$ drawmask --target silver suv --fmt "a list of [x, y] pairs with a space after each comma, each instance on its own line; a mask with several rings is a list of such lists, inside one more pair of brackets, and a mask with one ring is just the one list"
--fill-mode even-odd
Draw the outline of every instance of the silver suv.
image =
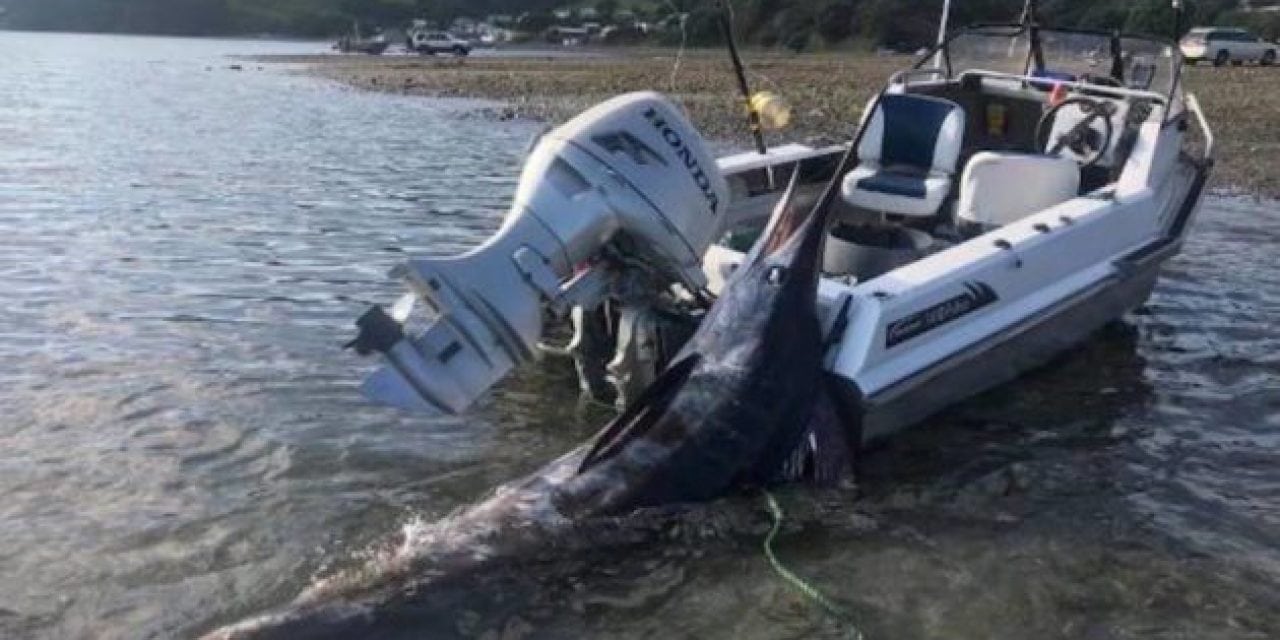
[[408, 48], [421, 54], [451, 53], [458, 56], [466, 56], [471, 52], [472, 46], [468, 41], [458, 38], [446, 32], [438, 31], [413, 30], [408, 35]]
[[1278, 45], [1256, 37], [1246, 30], [1236, 28], [1202, 27], [1191, 30], [1181, 41], [1181, 50], [1186, 61], [1192, 64], [1207, 60], [1220, 67], [1230, 63], [1239, 65], [1253, 60], [1264, 66], [1270, 66], [1276, 63]]

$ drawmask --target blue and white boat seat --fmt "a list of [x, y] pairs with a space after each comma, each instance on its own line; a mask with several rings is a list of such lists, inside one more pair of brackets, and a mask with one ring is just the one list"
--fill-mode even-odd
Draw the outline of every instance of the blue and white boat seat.
[[956, 217], [960, 225], [985, 231], [1004, 226], [1072, 199], [1078, 195], [1081, 177], [1079, 166], [1072, 158], [1050, 155], [996, 152], [979, 152], [969, 160], [961, 177]]
[[965, 112], [959, 105], [945, 99], [909, 94], [890, 94], [883, 97], [865, 124], [865, 132], [858, 146], [859, 165], [845, 177], [842, 187], [843, 197], [851, 205], [871, 211], [913, 217], [932, 217], [938, 213], [951, 190], [957, 163], [961, 152], [965, 128]]

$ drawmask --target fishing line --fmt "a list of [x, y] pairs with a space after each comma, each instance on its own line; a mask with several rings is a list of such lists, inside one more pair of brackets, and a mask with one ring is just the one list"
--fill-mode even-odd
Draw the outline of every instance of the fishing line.
[[781, 86], [775, 81], [767, 75], [759, 71], [752, 68], [748, 68], [748, 72], [757, 79], [763, 80], [765, 84], [779, 93], [781, 93]]
[[666, 3], [673, 13], [679, 17], [681, 34], [681, 42], [676, 55], [669, 80], [669, 93], [674, 95], [676, 92], [677, 78], [680, 72], [686, 50], [688, 35], [687, 30], [688, 12], [681, 12], [676, 6], [672, 0], [666, 0]]
[[864, 636], [857, 626], [851, 614], [842, 607], [830, 599], [815, 587], [785, 567], [777, 557], [773, 549], [773, 542], [780, 531], [785, 514], [774, 496], [765, 490], [763, 494], [773, 520], [773, 524], [763, 543], [763, 551], [774, 571], [797, 592], [820, 607], [829, 615], [848, 628], [850, 640], [864, 640]]

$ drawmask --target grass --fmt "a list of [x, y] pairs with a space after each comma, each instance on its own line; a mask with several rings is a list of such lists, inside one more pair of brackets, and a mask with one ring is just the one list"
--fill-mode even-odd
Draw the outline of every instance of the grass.
[[[688, 54], [676, 71], [673, 52], [666, 50], [635, 50], [624, 55], [593, 57], [540, 57], [452, 59], [346, 56], [290, 57], [282, 61], [308, 63], [309, 72], [360, 88], [417, 95], [488, 98], [506, 105], [495, 112], [499, 118], [520, 117], [560, 122], [605, 99], [622, 92], [653, 89], [668, 93], [683, 103], [706, 137], [748, 145], [743, 109], [731, 67], [722, 51], [695, 51]], [[1186, 85], [1199, 96], [1219, 139], [1219, 164], [1214, 176], [1216, 188], [1280, 198], [1280, 69], [1252, 67], [1188, 68]], [[911, 59], [837, 53], [794, 55], [753, 52], [748, 57], [753, 89], [774, 91], [793, 105], [793, 126], [771, 138], [820, 143], [848, 140], [853, 134], [862, 108], [893, 72], [909, 66]]]

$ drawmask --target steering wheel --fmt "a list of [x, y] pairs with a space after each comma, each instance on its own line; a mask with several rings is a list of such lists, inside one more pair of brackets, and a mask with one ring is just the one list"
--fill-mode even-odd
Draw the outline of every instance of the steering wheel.
[[[1038, 123], [1035, 139], [1039, 148], [1046, 148], [1055, 121], [1059, 113], [1068, 106], [1075, 106], [1086, 116], [1068, 130], [1057, 137], [1046, 152], [1051, 155], [1060, 155], [1074, 159], [1084, 168], [1091, 167], [1101, 161], [1110, 147], [1114, 136], [1114, 125], [1111, 118], [1117, 111], [1112, 103], [1082, 96], [1076, 96], [1063, 101], [1045, 112]], [[1097, 120], [1101, 121], [1101, 132], [1092, 125]]]

